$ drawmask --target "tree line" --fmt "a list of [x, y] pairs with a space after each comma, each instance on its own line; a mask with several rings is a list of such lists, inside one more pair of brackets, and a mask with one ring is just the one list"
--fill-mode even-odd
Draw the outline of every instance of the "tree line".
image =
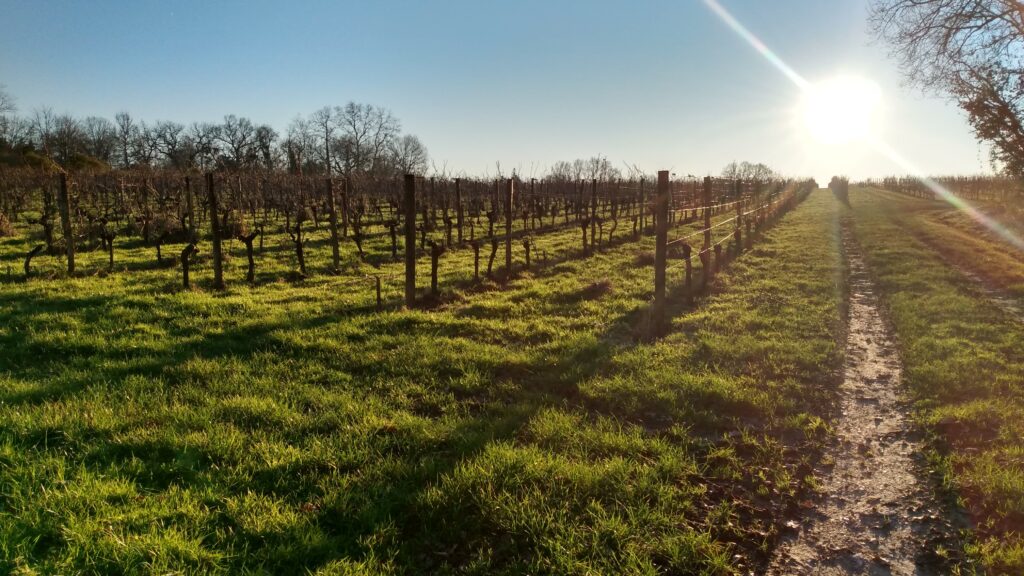
[[188, 171], [243, 170], [256, 169], [314, 175], [366, 175], [384, 177], [427, 171], [429, 159], [427, 148], [416, 135], [402, 133], [400, 121], [384, 107], [352, 102], [342, 106], [324, 107], [306, 116], [297, 116], [281, 134], [270, 125], [258, 123], [246, 117], [228, 114], [219, 123], [193, 122], [187, 125], [171, 121], [146, 122], [126, 112], [118, 112], [113, 119], [97, 116], [78, 118], [68, 114], [58, 114], [48, 107], [39, 108], [24, 116], [18, 115], [13, 98], [0, 86], [0, 165], [38, 167], [53, 163], [66, 170], [156, 168]]

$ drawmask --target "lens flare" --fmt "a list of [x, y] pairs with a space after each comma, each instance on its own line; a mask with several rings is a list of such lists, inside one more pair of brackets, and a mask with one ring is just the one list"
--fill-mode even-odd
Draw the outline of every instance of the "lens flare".
[[[844, 133], [849, 140], [860, 140], [920, 180], [940, 198], [967, 215], [1020, 250], [1024, 251], [1024, 241], [1010, 230], [978, 210], [965, 200], [957, 196], [930, 178], [924, 177], [916, 167], [888, 144], [874, 137], [871, 132], [870, 121], [881, 97], [877, 85], [868, 81], [855, 88], [853, 96], [843, 96], [835, 93], [835, 86], [813, 85], [791, 67], [741, 23], [716, 0], [703, 0], [709, 9], [731, 29], [800, 89], [804, 96], [806, 109], [805, 121], [813, 133], [831, 125], [829, 139]], [[848, 120], [840, 117], [845, 112], [852, 112], [855, 117]], [[857, 126], [856, 118], [869, 121]], [[830, 102], [825, 96], [830, 93], [833, 97]]]

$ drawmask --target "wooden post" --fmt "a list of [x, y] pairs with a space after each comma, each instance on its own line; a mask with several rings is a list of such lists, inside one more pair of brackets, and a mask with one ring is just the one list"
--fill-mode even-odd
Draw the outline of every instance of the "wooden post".
[[345, 179], [341, 197], [342, 219], [342, 237], [346, 237], [348, 233], [349, 223], [349, 198], [351, 191], [351, 179], [348, 175]]
[[340, 256], [339, 239], [338, 220], [336, 200], [333, 185], [333, 181], [329, 176], [326, 180], [329, 216], [330, 238], [332, 253], [332, 272], [336, 274], [340, 272]]
[[492, 237], [490, 240], [491, 246], [491, 250], [488, 262], [487, 271], [487, 277], [492, 278], [493, 265], [494, 261], [499, 245], [499, 239]]
[[69, 275], [73, 275], [75, 271], [75, 245], [72, 222], [71, 221], [71, 203], [67, 185], [67, 178], [66, 174], [62, 172], [59, 176], [59, 197], [58, 206], [62, 222], [62, 231], [65, 242], [65, 248], [67, 259], [67, 269]]
[[592, 250], [596, 249], [597, 245], [595, 241], [597, 237], [597, 218], [598, 210], [597, 187], [597, 178], [592, 179], [591, 192], [590, 221], [590, 241]]
[[436, 298], [439, 294], [438, 283], [438, 275], [439, 259], [445, 250], [444, 245], [433, 241], [430, 242], [431, 252], [431, 295]]
[[191, 289], [189, 272], [192, 256], [197, 252], [195, 244], [190, 243], [181, 251], [180, 259], [182, 267], [183, 279], [183, 289]]
[[102, 237], [106, 245], [108, 252], [108, 271], [113, 272], [114, 270], [114, 245], [113, 243], [116, 236], [116, 232], [104, 230]]
[[641, 177], [640, 181], [639, 204], [640, 226], [640, 235], [642, 236], [646, 227], [646, 209], [645, 186], [645, 179]]
[[46, 244], [40, 244], [33, 248], [27, 255], [24, 261], [24, 272], [26, 280], [31, 274], [31, 263], [32, 259], [46, 248]]
[[655, 203], [656, 244], [655, 257], [654, 322], [660, 323], [664, 311], [666, 288], [666, 268], [668, 223], [669, 171], [658, 171], [658, 179]]
[[692, 251], [692, 247], [687, 243], [683, 243], [683, 254], [685, 262], [685, 286], [688, 297], [692, 300], [692, 263], [691, 259]]
[[505, 242], [505, 280], [511, 279], [513, 271], [512, 266], [512, 230], [514, 217], [513, 212], [514, 181], [511, 178], [506, 180], [505, 195], [505, 233], [506, 237]]
[[711, 226], [712, 216], [711, 200], [712, 196], [712, 178], [708, 176], [704, 178], [703, 197], [704, 236], [704, 245], [703, 250], [711, 250], [712, 238]]
[[416, 232], [415, 228], [416, 214], [416, 175], [406, 174], [404, 182], [405, 234], [405, 300], [408, 307], [414, 306], [416, 295], [415, 275], [416, 261]]
[[477, 281], [479, 280], [479, 270], [480, 248], [479, 241], [473, 238], [470, 243], [474, 253], [474, 280]]
[[186, 201], [188, 216], [188, 224], [189, 228], [188, 233], [189, 240], [193, 242], [197, 241], [198, 237], [195, 224], [194, 211], [194, 203], [190, 176], [185, 176], [185, 185]]
[[743, 249], [742, 237], [743, 213], [743, 209], [744, 205], [742, 197], [742, 188], [740, 182], [737, 180], [736, 214], [735, 241], [735, 255], [738, 256], [742, 253]]
[[212, 237], [212, 247], [214, 278], [214, 288], [218, 290], [224, 290], [222, 253], [220, 224], [218, 214], [218, 205], [215, 188], [214, 175], [211, 171], [206, 174], [207, 186]]
[[381, 278], [378, 274], [375, 278], [376, 298], [376, 309], [381, 310], [383, 306], [381, 288]]
[[464, 210], [462, 202], [461, 184], [462, 178], [456, 178], [455, 181], [456, 211], [457, 223], [457, 236], [459, 245], [463, 242], [463, 230]]

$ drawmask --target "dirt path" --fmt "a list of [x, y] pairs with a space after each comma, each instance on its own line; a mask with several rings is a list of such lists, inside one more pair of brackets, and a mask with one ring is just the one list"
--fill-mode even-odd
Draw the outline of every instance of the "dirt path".
[[1024, 323], [1024, 311], [1015, 298], [1002, 290], [993, 286], [984, 278], [970, 270], [944, 257], [940, 252], [940, 256], [951, 267], [972, 282], [981, 297], [988, 300], [994, 304], [1010, 317], [1015, 319], [1019, 322]]
[[951, 264], [954, 268], [973, 283], [982, 296], [993, 303], [1009, 316], [1016, 319], [1019, 322], [1024, 323], [1024, 310], [1018, 304], [1016, 299], [999, 289], [992, 286], [985, 279], [971, 271], [959, 265]]
[[927, 245], [950, 267], [972, 282], [981, 297], [990, 301], [1005, 313], [1019, 322], [1024, 323], [1024, 310], [1015, 298], [998, 287], [994, 286], [990, 281], [964, 266], [956, 262], [942, 251], [935, 240], [929, 236], [922, 234], [914, 234], [917, 238]]
[[946, 561], [935, 553], [937, 548], [953, 546], [956, 531], [943, 512], [923, 471], [921, 440], [913, 432], [905, 404], [900, 397], [901, 364], [891, 332], [881, 316], [875, 290], [849, 225], [843, 224], [843, 248], [849, 265], [849, 326], [843, 382], [839, 401], [840, 412], [833, 423], [838, 441], [826, 452], [824, 461], [831, 466], [820, 471], [822, 493], [802, 520], [788, 523], [792, 531], [782, 538], [768, 573], [772, 575], [809, 574], [927, 575], [949, 573]]

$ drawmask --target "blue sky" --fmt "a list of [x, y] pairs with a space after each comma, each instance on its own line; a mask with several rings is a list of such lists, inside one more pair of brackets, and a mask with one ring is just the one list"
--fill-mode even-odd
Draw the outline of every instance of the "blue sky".
[[[810, 143], [794, 118], [800, 91], [698, 0], [607, 2], [603, 0], [378, 2], [92, 1], [0, 0], [0, 78], [25, 114], [40, 105], [76, 115], [112, 115], [123, 109], [144, 120], [217, 121], [230, 112], [283, 129], [294, 116], [351, 100], [386, 106], [401, 120], [405, 131], [420, 135], [435, 162], [469, 174], [494, 173], [496, 160], [507, 170], [538, 174], [553, 161], [602, 154], [621, 166], [625, 161], [650, 171], [669, 168], [678, 173], [715, 174], [730, 160], [763, 161], [791, 175], [847, 174], [855, 178], [902, 172], [892, 161], [859, 145], [826, 146]], [[722, 0], [722, 4], [796, 70], [811, 81], [843, 72], [870, 77], [883, 89], [882, 137], [928, 173], [975, 173], [989, 168], [959, 109], [905, 87], [884, 46], [873, 44], [866, 31], [866, 0]]]

